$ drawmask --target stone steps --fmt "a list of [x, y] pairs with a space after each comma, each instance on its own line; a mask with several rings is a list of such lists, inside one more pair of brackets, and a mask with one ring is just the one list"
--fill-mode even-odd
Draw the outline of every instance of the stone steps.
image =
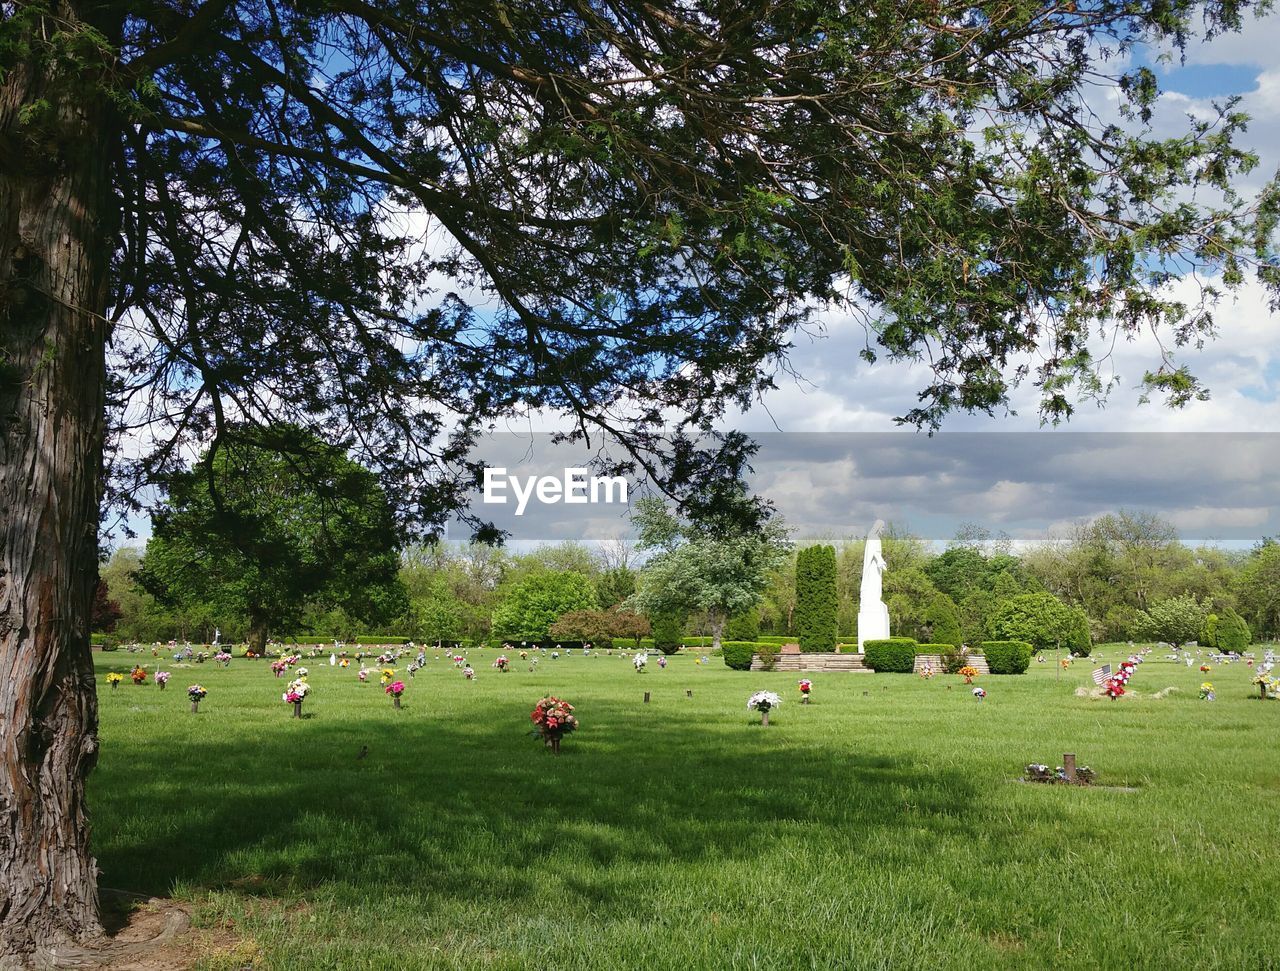
[[[778, 654], [773, 670], [780, 672], [836, 672], [873, 673], [864, 666], [862, 656], [857, 654], [843, 654], [821, 653], [797, 654]], [[751, 670], [762, 670], [762, 663], [758, 654], [753, 659]]]
[[[943, 674], [942, 659], [941, 655], [917, 655], [914, 667], [914, 672], [919, 673], [927, 662], [931, 667], [935, 674]], [[987, 675], [991, 672], [984, 656], [980, 654], [971, 654], [966, 657], [966, 662], [977, 670], [980, 675]]]

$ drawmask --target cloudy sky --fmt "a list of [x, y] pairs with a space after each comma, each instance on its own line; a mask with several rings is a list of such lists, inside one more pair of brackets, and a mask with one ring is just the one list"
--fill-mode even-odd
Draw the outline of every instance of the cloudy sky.
[[[1118, 345], [1107, 366], [1118, 380], [1104, 409], [1085, 403], [1066, 427], [1040, 428], [1036, 390], [1028, 385], [1014, 394], [1014, 415], [954, 417], [933, 437], [900, 430], [892, 419], [910, 409], [929, 376], [923, 367], [882, 362], [870, 366], [857, 357], [867, 338], [860, 324], [849, 316], [825, 314], [821, 338], [799, 338], [791, 360], [803, 380], [787, 380], [758, 407], [728, 423], [761, 436], [752, 485], [774, 501], [801, 537], [858, 535], [877, 517], [897, 521], [930, 538], [945, 540], [966, 520], [1031, 541], [1062, 533], [1071, 523], [1123, 508], [1154, 511], [1174, 522], [1185, 540], [1245, 545], [1264, 535], [1280, 534], [1280, 316], [1270, 313], [1262, 289], [1251, 283], [1216, 308], [1221, 336], [1202, 350], [1186, 349], [1176, 355], [1208, 385], [1212, 398], [1178, 411], [1138, 401], [1140, 377], [1160, 359], [1153, 340]], [[1249, 23], [1243, 32], [1189, 47], [1184, 62], [1150, 62], [1165, 89], [1154, 118], [1158, 135], [1185, 132], [1188, 114], [1209, 118], [1214, 102], [1237, 93], [1252, 120], [1244, 143], [1262, 158], [1241, 189], [1246, 193], [1266, 181], [1280, 164], [1280, 13]], [[505, 508], [487, 506], [518, 540], [596, 538], [626, 531], [626, 520], [613, 508], [556, 505], [530, 510], [518, 520]], [[523, 473], [550, 474], [571, 458], [528, 435], [517, 452], [526, 456]], [[499, 436], [488, 447], [505, 463], [516, 446]], [[1099, 115], [1111, 116], [1108, 93], [1100, 92]]]

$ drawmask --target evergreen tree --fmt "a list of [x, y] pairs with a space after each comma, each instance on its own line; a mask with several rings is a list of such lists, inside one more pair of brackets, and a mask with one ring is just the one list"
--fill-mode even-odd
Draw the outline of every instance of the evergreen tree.
[[1252, 634], [1247, 624], [1238, 612], [1227, 606], [1219, 615], [1216, 630], [1216, 647], [1223, 652], [1243, 653], [1252, 641]]
[[837, 572], [835, 550], [833, 546], [817, 545], [800, 550], [797, 558], [796, 581], [796, 628], [802, 650], [809, 652], [829, 652], [835, 650], [838, 634]]

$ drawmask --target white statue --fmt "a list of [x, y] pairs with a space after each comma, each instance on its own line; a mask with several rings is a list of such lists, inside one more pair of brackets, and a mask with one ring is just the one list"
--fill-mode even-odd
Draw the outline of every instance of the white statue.
[[866, 537], [860, 592], [860, 603], [858, 621], [858, 652], [863, 653], [864, 641], [888, 639], [890, 635], [890, 626], [888, 610], [882, 599], [883, 585], [883, 574], [886, 568], [880, 535], [885, 523], [877, 519]]

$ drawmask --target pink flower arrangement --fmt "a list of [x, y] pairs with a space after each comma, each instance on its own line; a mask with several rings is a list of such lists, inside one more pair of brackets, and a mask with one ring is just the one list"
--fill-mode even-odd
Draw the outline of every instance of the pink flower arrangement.
[[403, 681], [396, 680], [386, 685], [384, 689], [385, 693], [395, 698], [399, 698], [403, 693], [405, 689], [405, 685]]
[[500, 655], [493, 663], [493, 667], [504, 673], [509, 670], [509, 659], [504, 655]]
[[157, 670], [154, 675], [154, 681], [162, 691], [170, 678], [170, 672]]
[[558, 755], [562, 736], [574, 731], [580, 726], [573, 712], [575, 707], [563, 700], [551, 695], [540, 700], [530, 714], [531, 720], [535, 726], [535, 733], [541, 736], [545, 744]]
[[271, 669], [276, 677], [280, 677], [288, 667], [283, 660], [276, 660], [271, 663]]

